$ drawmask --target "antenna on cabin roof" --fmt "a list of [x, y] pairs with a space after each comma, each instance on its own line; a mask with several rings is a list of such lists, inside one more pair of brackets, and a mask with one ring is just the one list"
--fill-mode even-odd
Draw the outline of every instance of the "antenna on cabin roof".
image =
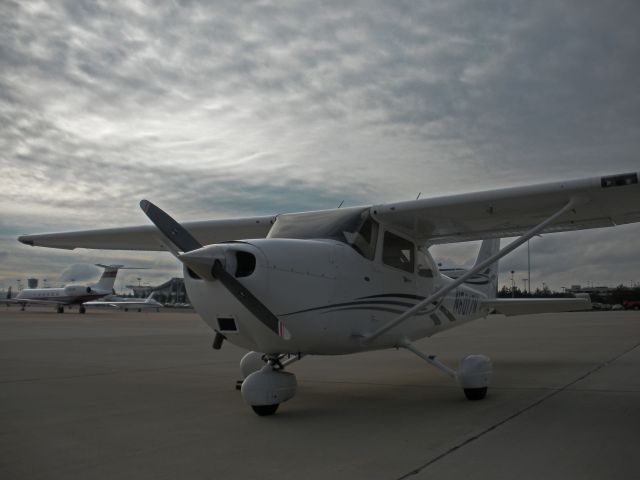
[[421, 195], [421, 192], [419, 192], [416, 198], [417, 201], [420, 197]]
[[344, 200], [342, 200], [338, 206], [337, 208], [339, 209], [344, 204]]

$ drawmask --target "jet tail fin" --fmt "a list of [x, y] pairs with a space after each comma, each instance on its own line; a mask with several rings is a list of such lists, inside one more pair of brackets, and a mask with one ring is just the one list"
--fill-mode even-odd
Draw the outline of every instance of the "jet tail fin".
[[12, 293], [12, 286], [9, 286], [7, 292], [6, 300], [7, 299], [11, 299]]
[[98, 264], [96, 265], [105, 269], [102, 275], [99, 280], [93, 287], [101, 291], [106, 291], [110, 292], [113, 290], [118, 270], [124, 267], [123, 265], [106, 265]]

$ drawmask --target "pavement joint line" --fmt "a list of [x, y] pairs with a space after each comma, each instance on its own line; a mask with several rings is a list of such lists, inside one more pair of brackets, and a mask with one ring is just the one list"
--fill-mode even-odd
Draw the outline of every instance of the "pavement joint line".
[[465, 447], [514, 419], [533, 409], [553, 397], [567, 390], [574, 385], [613, 363], [622, 357], [631, 352], [640, 346], [640, 342], [635, 345], [610, 359], [603, 362], [594, 367], [576, 379], [559, 388], [554, 390], [531, 404], [519, 410], [502, 420], [490, 426], [476, 434], [457, 444], [433, 458], [421, 466], [397, 478], [397, 480], [403, 480], [420, 473], [432, 465], [453, 453]]

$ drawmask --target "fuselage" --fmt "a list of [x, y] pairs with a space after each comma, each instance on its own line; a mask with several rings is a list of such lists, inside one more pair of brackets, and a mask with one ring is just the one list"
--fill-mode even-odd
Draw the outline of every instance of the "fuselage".
[[47, 288], [23, 289], [14, 299], [18, 301], [27, 301], [52, 303], [56, 303], [65, 305], [78, 304], [97, 299], [109, 294], [111, 291], [106, 291], [96, 290], [95, 287], [80, 285], [70, 285], [60, 288]]
[[[283, 335], [275, 335], [235, 299], [220, 282], [197, 278], [185, 267], [185, 285], [194, 307], [210, 327], [224, 335], [230, 342], [247, 349], [266, 353], [317, 354], [331, 355], [394, 347], [404, 341], [426, 337], [488, 314], [488, 310], [481, 308], [481, 300], [487, 296], [480, 291], [463, 285], [454, 290], [440, 302], [422, 310], [410, 319], [364, 346], [362, 338], [407, 310], [452, 280], [440, 274], [427, 249], [415, 249], [404, 264], [401, 255], [394, 259], [382, 238], [378, 241], [382, 247], [371, 251], [331, 239], [291, 239], [269, 238], [219, 244], [211, 247], [212, 255], [225, 256], [227, 268], [281, 320]], [[256, 259], [250, 270], [241, 264], [248, 255]]]

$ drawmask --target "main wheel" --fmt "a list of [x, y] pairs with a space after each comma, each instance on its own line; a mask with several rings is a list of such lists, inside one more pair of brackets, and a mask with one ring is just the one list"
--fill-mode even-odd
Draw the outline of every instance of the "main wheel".
[[58, 306], [57, 309], [57, 313], [64, 313], [64, 307], [62, 306]]
[[467, 399], [472, 401], [481, 400], [485, 398], [487, 391], [487, 387], [484, 387], [480, 388], [465, 388], [464, 391], [465, 395]]
[[272, 404], [270, 405], [252, 405], [252, 408], [257, 415], [262, 416], [269, 416], [274, 414], [278, 408], [280, 404]]
[[79, 313], [81, 314], [85, 314], [86, 312], [86, 308], [84, 306], [80, 306], [79, 309]]

